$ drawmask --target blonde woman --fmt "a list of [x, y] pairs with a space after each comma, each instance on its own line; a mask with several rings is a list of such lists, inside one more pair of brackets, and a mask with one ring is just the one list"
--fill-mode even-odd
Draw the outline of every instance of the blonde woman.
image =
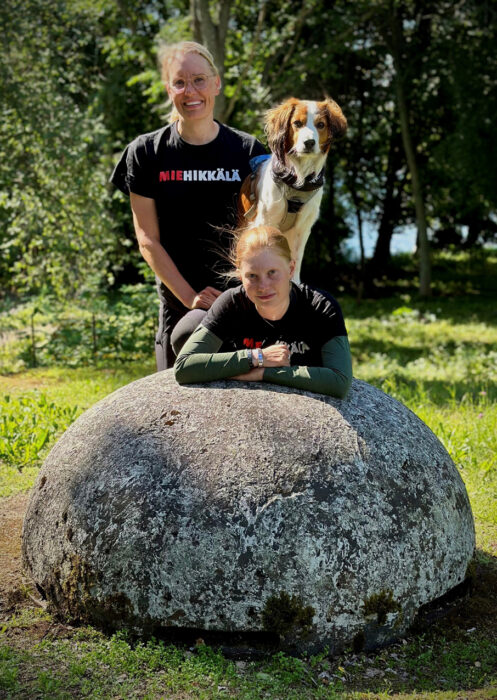
[[172, 366], [174, 359], [170, 339], [173, 326], [191, 309], [208, 309], [221, 293], [216, 269], [227, 244], [218, 231], [235, 223], [236, 202], [241, 183], [250, 172], [250, 158], [266, 153], [264, 147], [252, 136], [224, 125], [214, 119], [215, 100], [221, 89], [219, 73], [208, 50], [196, 42], [182, 42], [164, 47], [160, 54], [162, 78], [173, 107], [170, 124], [154, 132], [139, 136], [124, 151], [111, 177], [111, 182], [130, 197], [134, 226], [141, 254], [157, 276], [160, 303], [159, 328], [156, 338], [156, 357], [158, 370]]
[[227, 378], [245, 381], [264, 381], [344, 398], [348, 392], [352, 379], [352, 365], [349, 345], [342, 313], [337, 301], [329, 294], [303, 284], [297, 285], [291, 282], [295, 267], [287, 240], [276, 228], [260, 226], [244, 231], [237, 239], [232, 257], [235, 271], [242, 285], [226, 291], [218, 297], [192, 335], [188, 338], [179, 352], [175, 366], [175, 376], [179, 383], [201, 382]]

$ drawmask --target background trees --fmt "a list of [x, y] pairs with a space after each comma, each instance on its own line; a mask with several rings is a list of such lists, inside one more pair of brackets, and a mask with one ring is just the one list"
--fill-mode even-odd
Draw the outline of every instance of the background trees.
[[156, 66], [157, 42], [191, 37], [208, 44], [223, 72], [224, 94], [218, 105], [219, 117], [262, 137], [261, 120], [263, 110], [290, 94], [312, 98], [330, 94], [340, 103], [349, 121], [349, 134], [328, 159], [326, 198], [308, 250], [305, 275], [331, 287], [341, 270], [339, 242], [355, 231], [376, 230], [377, 238], [372, 260], [362, 260], [359, 273], [366, 284], [389, 272], [391, 241], [408, 227], [417, 226], [421, 294], [430, 294], [429, 245], [473, 246], [497, 239], [497, 196], [496, 133], [492, 123], [497, 106], [496, 10], [489, 0], [442, 1], [416, 0], [333, 0], [245, 1], [239, 0], [152, 0], [141, 6], [126, 0], [5, 0], [0, 9], [3, 50], [0, 57], [2, 104], [0, 108], [0, 281], [4, 292], [35, 292], [44, 288], [61, 296], [98, 288], [105, 290], [139, 278], [140, 264], [133, 238], [127, 202], [106, 184], [118, 153], [136, 134], [159, 127], [166, 119], [165, 97]]

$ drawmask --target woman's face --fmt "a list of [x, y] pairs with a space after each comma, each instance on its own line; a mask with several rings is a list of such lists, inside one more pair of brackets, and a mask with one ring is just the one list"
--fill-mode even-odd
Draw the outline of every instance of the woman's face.
[[287, 260], [273, 250], [264, 247], [243, 260], [239, 269], [240, 277], [248, 297], [255, 305], [258, 312], [264, 317], [276, 320], [283, 315], [288, 307], [289, 300], [290, 284], [295, 268], [295, 262]]
[[181, 118], [185, 120], [191, 120], [212, 119], [214, 110], [215, 98], [220, 92], [220, 81], [219, 76], [215, 75], [211, 66], [207, 60], [198, 54], [194, 53], [188, 53], [172, 62], [169, 71], [168, 82], [166, 86], [168, 94]]

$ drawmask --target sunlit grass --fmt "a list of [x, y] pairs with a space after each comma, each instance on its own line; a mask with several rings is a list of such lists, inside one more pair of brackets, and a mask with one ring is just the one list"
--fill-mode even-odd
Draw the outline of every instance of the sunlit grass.
[[[64, 415], [70, 412], [73, 420], [96, 402], [122, 386], [155, 371], [153, 361], [147, 363], [138, 362], [129, 365], [99, 369], [85, 367], [73, 369], [63, 368], [40, 368], [9, 376], [0, 376], [0, 404], [4, 404], [3, 414], [0, 418], [0, 449], [3, 442], [13, 447], [11, 452], [0, 459], [0, 497], [5, 497], [32, 488], [41, 462], [66, 426]], [[60, 426], [49, 432], [48, 439], [43, 443], [43, 437], [47, 427], [47, 418], [58, 413], [61, 417]], [[37, 420], [26, 421], [25, 411], [31, 406], [38, 413], [30, 417]], [[30, 464], [25, 463], [25, 455], [30, 453], [32, 460]], [[17, 417], [17, 424], [13, 429], [12, 422]]]

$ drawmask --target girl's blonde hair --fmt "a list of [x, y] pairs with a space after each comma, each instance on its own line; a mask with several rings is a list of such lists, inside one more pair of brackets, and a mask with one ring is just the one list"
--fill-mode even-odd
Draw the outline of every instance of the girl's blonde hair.
[[230, 256], [230, 262], [237, 271], [245, 259], [260, 250], [266, 248], [272, 250], [283, 258], [289, 263], [292, 261], [292, 254], [286, 237], [277, 228], [265, 225], [244, 229], [235, 233]]
[[[162, 80], [167, 86], [169, 83], [169, 74], [172, 63], [190, 53], [196, 53], [205, 59], [209, 64], [214, 74], [219, 77], [219, 72], [214, 62], [214, 58], [210, 52], [205, 46], [193, 41], [182, 41], [174, 44], [163, 45], [159, 47], [158, 58]], [[174, 106], [169, 116], [171, 123], [180, 117]]]

